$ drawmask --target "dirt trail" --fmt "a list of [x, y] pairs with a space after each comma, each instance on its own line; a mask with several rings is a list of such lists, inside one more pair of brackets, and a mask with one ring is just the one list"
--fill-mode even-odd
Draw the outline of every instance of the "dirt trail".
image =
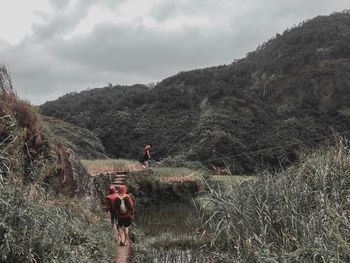
[[[129, 245], [127, 246], [120, 246], [119, 241], [115, 241], [117, 242], [113, 263], [128, 263], [131, 253], [131, 243], [129, 239]], [[113, 182], [111, 182], [112, 184], [117, 185], [125, 185], [125, 180], [127, 176], [128, 172], [129, 171], [118, 169], [115, 170], [109, 170], [108, 169], [107, 174], [111, 173], [115, 173], [117, 175], [116, 176]]]
[[129, 260], [131, 253], [131, 243], [127, 246], [121, 246], [118, 244], [116, 248], [115, 258], [114, 259], [113, 263], [125, 263], [129, 262]]

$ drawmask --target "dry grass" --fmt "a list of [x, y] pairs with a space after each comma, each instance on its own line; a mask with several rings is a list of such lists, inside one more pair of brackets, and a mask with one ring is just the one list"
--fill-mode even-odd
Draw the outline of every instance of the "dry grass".
[[97, 160], [81, 160], [84, 166], [90, 174], [94, 175], [106, 173], [112, 173], [118, 171], [127, 171], [138, 170], [142, 169], [142, 165], [139, 162], [131, 160], [119, 159], [99, 159]]

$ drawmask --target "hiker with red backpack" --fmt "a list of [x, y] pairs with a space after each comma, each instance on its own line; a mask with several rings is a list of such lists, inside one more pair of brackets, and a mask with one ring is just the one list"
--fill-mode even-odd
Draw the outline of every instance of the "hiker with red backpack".
[[117, 219], [117, 215], [115, 207], [115, 200], [117, 199], [118, 195], [116, 192], [116, 189], [114, 185], [111, 185], [109, 189], [109, 193], [106, 197], [106, 207], [105, 212], [108, 213], [108, 212], [110, 213], [111, 221], [112, 226], [115, 233], [116, 238], [118, 239], [118, 233], [119, 235]]
[[129, 243], [129, 226], [131, 225], [134, 213], [134, 202], [131, 196], [127, 193], [127, 189], [125, 185], [120, 185], [118, 188], [118, 195], [116, 199], [115, 200], [115, 205], [118, 222], [119, 233], [120, 237], [120, 245], [123, 246], [127, 246]]

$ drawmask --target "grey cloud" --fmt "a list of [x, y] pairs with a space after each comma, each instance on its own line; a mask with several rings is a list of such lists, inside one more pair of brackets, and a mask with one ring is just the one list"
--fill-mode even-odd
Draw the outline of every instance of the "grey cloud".
[[45, 21], [45, 24], [41, 23], [33, 24], [34, 37], [39, 41], [46, 41], [52, 38], [58, 38], [62, 35], [71, 32], [88, 13], [91, 7], [96, 5], [105, 7], [113, 9], [126, 0], [100, 0], [97, 2], [93, 0], [77, 0], [72, 9], [65, 9], [62, 7], [66, 7], [71, 0], [63, 0], [63, 2], [60, 0], [50, 0], [52, 5], [57, 8], [55, 15], [51, 17], [42, 15], [42, 17]]
[[232, 1], [225, 0], [221, 1], [211, 0], [196, 0], [186, 1], [170, 0], [162, 1], [151, 10], [150, 15], [158, 21], [162, 22], [166, 20], [175, 16], [182, 15], [188, 15], [205, 14], [214, 12], [218, 14], [226, 15], [228, 14], [222, 14], [222, 9], [217, 8], [226, 4], [228, 4]]
[[0, 38], [0, 50], [3, 49], [7, 48], [10, 44], [5, 40]]
[[60, 9], [67, 7], [69, 3], [72, 0], [50, 0], [50, 4], [55, 8]]
[[75, 6], [72, 10], [58, 10], [56, 15], [52, 17], [47, 17], [46, 20], [47, 20], [45, 24], [41, 23], [32, 25], [34, 33], [34, 37], [38, 39], [39, 41], [43, 40], [44, 41], [49, 39], [55, 37], [62, 35], [62, 34], [71, 32], [79, 22], [83, 18], [86, 16], [89, 10], [93, 3], [93, 0], [78, 0]]
[[335, 0], [330, 3], [324, 0], [296, 1], [279, 1], [275, 0], [257, 1], [253, 0], [237, 1], [194, 0], [190, 1], [167, 0], [154, 7], [149, 15], [160, 22], [179, 16], [205, 16], [212, 22], [207, 27], [187, 26], [180, 27], [176, 30], [167, 31], [157, 27], [152, 28], [143, 26], [135, 21], [123, 24], [103, 23], [95, 26], [92, 32], [86, 35], [74, 36], [68, 40], [62, 39], [62, 34], [72, 31], [87, 14], [90, 8], [95, 5], [117, 9], [119, 4], [126, 0], [103, 0], [99, 1], [87, 0], [78, 0], [72, 10], [63, 8], [68, 2], [61, 3], [57, 0], [51, 0], [52, 5], [58, 10], [53, 17], [43, 16], [46, 24], [35, 24], [32, 36], [27, 36], [20, 44], [12, 45], [0, 40], [0, 59], [10, 66], [14, 86], [20, 95], [37, 104], [54, 99], [68, 92], [104, 86], [109, 82], [116, 84], [146, 83], [160, 80], [180, 71], [230, 63], [235, 59], [243, 57], [246, 53], [255, 49], [258, 45], [291, 26], [300, 22], [306, 18], [311, 18], [319, 14], [330, 14], [336, 8], [340, 11], [348, 4], [346, 0]]
[[68, 41], [57, 42], [51, 48], [53, 53], [67, 61], [71, 60], [71, 63], [81, 63], [93, 70], [104, 70], [112, 72], [116, 71], [125, 73], [132, 72], [143, 74], [159, 75], [159, 72], [175, 73], [180, 70], [207, 66], [224, 62], [227, 63], [233, 60], [239, 53], [239, 47], [233, 53], [229, 51], [233, 36], [230, 31], [222, 34], [196, 27], [187, 28], [186, 30], [181, 30], [166, 32], [141, 26], [135, 29], [130, 29], [132, 25], [114, 25], [105, 23], [96, 27], [93, 33], [86, 36], [74, 38]]

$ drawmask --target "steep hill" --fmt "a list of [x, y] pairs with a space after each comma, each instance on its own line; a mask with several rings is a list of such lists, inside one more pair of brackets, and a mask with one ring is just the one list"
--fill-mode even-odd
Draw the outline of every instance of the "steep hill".
[[[156, 159], [171, 156], [178, 156], [191, 160], [200, 160], [207, 163], [227, 163], [237, 172], [247, 172], [265, 164], [276, 165], [294, 160], [296, 151], [301, 147], [312, 147], [315, 143], [337, 131], [342, 132], [350, 130], [350, 13], [346, 11], [328, 16], [320, 16], [289, 29], [258, 47], [256, 51], [250, 53], [243, 59], [235, 61], [231, 64], [179, 73], [164, 80], [151, 89], [143, 85], [125, 86], [112, 86], [68, 94], [55, 101], [48, 102], [41, 106], [42, 114], [53, 116], [94, 131], [102, 141], [108, 152], [116, 157], [137, 158], [141, 155], [143, 144], [151, 143], [155, 145], [153, 153]], [[274, 148], [270, 150], [259, 151], [267, 148]]]

